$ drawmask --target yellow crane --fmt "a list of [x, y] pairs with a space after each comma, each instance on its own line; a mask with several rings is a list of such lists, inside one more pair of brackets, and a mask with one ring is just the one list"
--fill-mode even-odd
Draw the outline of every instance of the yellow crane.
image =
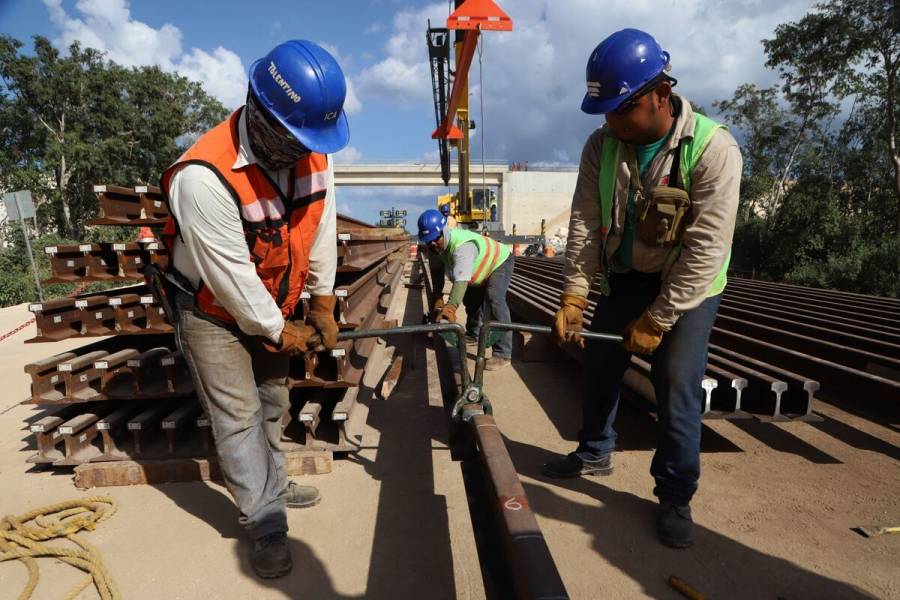
[[[457, 150], [458, 191], [454, 194], [446, 194], [438, 197], [438, 208], [450, 204], [450, 213], [460, 225], [474, 226], [491, 218], [491, 208], [496, 202], [494, 191], [484, 189], [470, 189], [470, 131], [472, 124], [469, 113], [468, 92], [468, 74], [481, 32], [486, 30], [512, 31], [512, 19], [491, 0], [455, 0], [455, 11], [447, 18], [447, 28], [429, 28], [426, 36], [430, 61], [437, 128], [431, 138], [438, 140], [442, 177], [446, 186], [450, 184], [450, 147]], [[450, 31], [455, 32], [455, 70], [450, 71]], [[452, 90], [448, 90], [452, 73]]]

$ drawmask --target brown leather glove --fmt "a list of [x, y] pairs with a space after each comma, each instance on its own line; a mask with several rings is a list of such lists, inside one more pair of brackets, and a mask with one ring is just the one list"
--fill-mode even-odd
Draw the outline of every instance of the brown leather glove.
[[560, 300], [560, 308], [556, 313], [553, 331], [553, 340], [559, 345], [569, 342], [584, 348], [584, 340], [578, 333], [583, 329], [583, 312], [588, 306], [587, 298], [572, 293], [562, 293]]
[[436, 310], [435, 313], [434, 322], [439, 322], [444, 321], [452, 323], [456, 323], [456, 316], [457, 306], [453, 304], [444, 304], [440, 311]]
[[336, 302], [336, 296], [311, 296], [309, 303], [309, 312], [306, 317], [306, 321], [307, 325], [311, 325], [320, 335], [324, 346], [329, 349], [336, 347], [337, 343], [337, 337], [339, 329], [334, 317], [334, 310]]
[[303, 324], [298, 324], [292, 321], [285, 320], [281, 335], [281, 339], [278, 345], [273, 344], [267, 340], [262, 345], [269, 351], [275, 353], [285, 353], [293, 355], [300, 354], [308, 350], [307, 343], [310, 337], [317, 333], [313, 327]]
[[623, 344], [625, 351], [645, 355], [649, 355], [660, 345], [664, 331], [649, 313], [649, 310], [645, 310], [638, 319], [634, 320], [627, 326], [623, 335], [625, 339]]

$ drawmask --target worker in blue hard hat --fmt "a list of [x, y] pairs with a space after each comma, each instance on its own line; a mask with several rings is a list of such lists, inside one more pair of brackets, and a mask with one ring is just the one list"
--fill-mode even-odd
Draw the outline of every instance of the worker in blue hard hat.
[[[347, 86], [340, 66], [324, 48], [307, 40], [293, 40], [280, 44], [251, 66], [247, 103], [203, 136], [163, 174], [161, 186], [172, 214], [162, 237], [169, 251], [168, 279], [175, 297], [177, 338], [190, 370], [198, 396], [210, 419], [223, 478], [240, 511], [239, 520], [254, 543], [250, 565], [260, 577], [280, 577], [292, 570], [292, 560], [286, 539], [287, 523], [285, 508], [312, 506], [320, 500], [318, 489], [288, 481], [280, 445], [282, 416], [289, 407], [288, 373], [290, 356], [306, 351], [314, 335], [328, 348], [336, 344], [334, 283], [337, 262], [335, 200], [331, 154], [346, 146], [350, 135], [343, 107]], [[303, 321], [293, 321], [304, 287], [311, 296]]]
[[[423, 212], [418, 219], [418, 238], [435, 260], [431, 261], [433, 281], [440, 282], [441, 289], [436, 289], [432, 320], [456, 322], [456, 311], [465, 299], [467, 312], [482, 307], [487, 320], [492, 319], [507, 323], [512, 322], [506, 296], [514, 266], [514, 258], [509, 248], [488, 237], [461, 227], [448, 227], [447, 219], [438, 210], [430, 209]], [[489, 370], [498, 370], [510, 365], [511, 360], [512, 342], [511, 331], [506, 333], [492, 345], [492, 357], [486, 361], [485, 368]], [[443, 299], [443, 284], [445, 272], [449, 273], [452, 286], [447, 301]]]
[[[586, 67], [587, 90], [581, 110], [605, 117], [606, 124], [592, 133], [584, 147], [571, 213], [564, 271], [564, 288], [553, 329], [558, 343], [573, 343], [585, 348], [585, 378], [582, 428], [575, 452], [544, 465], [544, 473], [557, 477], [610, 474], [616, 441], [615, 422], [622, 378], [633, 353], [649, 357], [658, 412], [659, 443], [650, 469], [660, 504], [656, 527], [661, 542], [674, 547], [687, 547], [694, 541], [690, 502], [698, 487], [702, 392], [708, 341], [725, 284], [739, 195], [742, 161], [738, 145], [725, 128], [693, 110], [688, 100], [672, 91], [677, 81], [670, 76], [670, 56], [649, 33], [626, 28], [609, 36], [592, 51]], [[597, 299], [590, 330], [625, 335], [624, 345], [584, 341], [580, 334], [584, 312], [589, 306], [588, 293], [597, 270], [602, 295]]]
[[451, 204], [449, 201], [442, 204], [440, 204], [438, 209], [440, 213], [444, 216], [449, 227], [453, 228], [457, 226], [457, 221], [452, 214], [451, 208]]

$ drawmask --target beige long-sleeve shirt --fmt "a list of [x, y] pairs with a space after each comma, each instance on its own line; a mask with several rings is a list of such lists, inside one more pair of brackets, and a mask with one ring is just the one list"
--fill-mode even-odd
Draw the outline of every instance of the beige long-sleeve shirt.
[[[285, 323], [280, 309], [261, 281], [251, 260], [237, 203], [213, 171], [202, 165], [191, 164], [178, 171], [172, 178], [169, 193], [170, 209], [179, 225], [180, 236], [176, 237], [174, 249], [174, 267], [197, 288], [201, 280], [208, 286], [218, 301], [235, 319], [241, 331], [247, 334], [264, 336], [277, 343]], [[332, 161], [328, 159], [328, 180], [323, 212], [310, 253], [310, 265], [306, 288], [311, 295], [332, 295], [337, 262], [335, 197]], [[239, 150], [234, 169], [257, 163], [248, 141], [245, 117], [243, 112], [238, 122]], [[283, 192], [288, 191], [292, 168], [268, 173]]]
[[[663, 279], [661, 292], [650, 307], [650, 314], [664, 329], [670, 329], [682, 314], [700, 304], [730, 252], [738, 205], [743, 160], [737, 142], [725, 129], [718, 129], [692, 172], [690, 195], [691, 207], [680, 254]], [[602, 141], [608, 130], [604, 126], [592, 133], [584, 146], [572, 206], [564, 272], [566, 292], [587, 297], [591, 282], [601, 263], [602, 244], [599, 193], [599, 172]], [[627, 144], [620, 144], [616, 176], [612, 220], [605, 248], [607, 260], [612, 270], [623, 271], [613, 257], [621, 242], [632, 168], [638, 168], [629, 158], [633, 153]], [[694, 135], [695, 118], [688, 101], [679, 96], [681, 107], [671, 137], [652, 161], [641, 184], [645, 191], [657, 186], [662, 178], [670, 173], [673, 156], [680, 140]], [[632, 251], [632, 269], [646, 273], [662, 272], [671, 248], [646, 245], [635, 235]]]

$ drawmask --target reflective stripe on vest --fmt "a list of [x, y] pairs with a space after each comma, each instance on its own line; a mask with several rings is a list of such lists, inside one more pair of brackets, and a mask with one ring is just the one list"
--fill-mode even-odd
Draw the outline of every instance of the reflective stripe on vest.
[[450, 237], [447, 248], [445, 252], [450, 262], [457, 247], [462, 244], [470, 241], [475, 243], [478, 251], [473, 267], [473, 272], [470, 284], [475, 286], [480, 285], [510, 256], [511, 250], [506, 246], [492, 239], [472, 231], [460, 228], [449, 229]]
[[[599, 172], [599, 198], [601, 217], [601, 236], [604, 249], [602, 250], [605, 261], [605, 246], [612, 220], [613, 202], [616, 186], [616, 174], [618, 169], [620, 144], [618, 139], [605, 135], [602, 142]], [[716, 130], [725, 127], [698, 113], [694, 113], [695, 124], [694, 135], [683, 142], [680, 164], [680, 174], [685, 190], [690, 194], [692, 172], [710, 141]], [[730, 251], [719, 272], [707, 291], [707, 297], [718, 295], [724, 290], [727, 282], [727, 272], [731, 256]], [[677, 243], [668, 256], [663, 270], [664, 274], [668, 273], [680, 253], [681, 245]]]
[[[255, 164], [233, 169], [239, 150], [238, 122], [240, 110], [205, 134], [172, 165], [163, 174], [160, 185], [167, 202], [172, 177], [178, 170], [190, 164], [199, 164], [211, 169], [230, 192], [238, 206], [248, 247], [248, 260], [255, 264], [257, 275], [278, 305], [284, 317], [289, 319], [297, 304], [309, 270], [309, 255], [323, 211], [328, 179], [328, 164], [326, 155], [311, 154], [296, 163], [292, 175], [293, 200], [286, 197], [265, 172]], [[196, 297], [197, 308], [207, 315], [228, 323], [235, 323], [234, 319], [201, 281]], [[164, 229], [162, 238], [170, 254], [169, 269], [174, 270], [174, 243], [179, 226], [171, 215]]]

